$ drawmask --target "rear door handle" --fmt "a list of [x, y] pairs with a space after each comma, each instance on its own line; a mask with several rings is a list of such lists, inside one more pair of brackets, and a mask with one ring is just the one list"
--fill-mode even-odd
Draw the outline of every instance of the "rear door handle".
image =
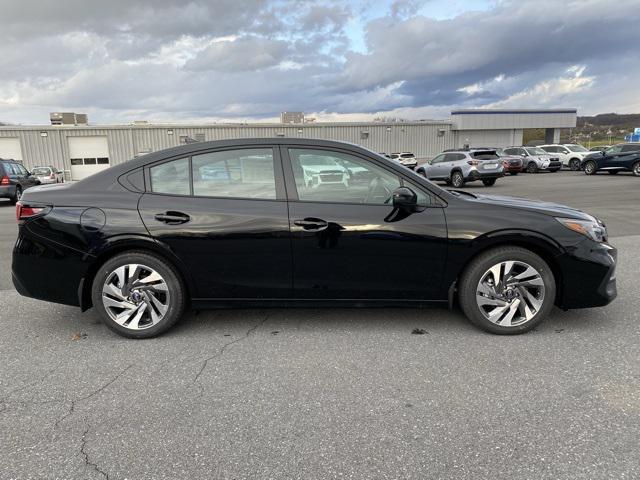
[[310, 231], [320, 231], [326, 229], [329, 223], [321, 219], [309, 217], [301, 220], [295, 220], [294, 224], [301, 227], [305, 230]]
[[171, 225], [176, 225], [185, 223], [190, 221], [190, 216], [181, 212], [169, 211], [163, 213], [159, 213], [154, 216], [155, 220]]

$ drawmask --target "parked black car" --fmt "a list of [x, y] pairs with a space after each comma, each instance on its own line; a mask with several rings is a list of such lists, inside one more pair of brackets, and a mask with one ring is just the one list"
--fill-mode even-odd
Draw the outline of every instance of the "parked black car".
[[[522, 333], [536, 326], [556, 304], [564, 309], [605, 305], [616, 297], [616, 249], [608, 244], [605, 226], [596, 218], [568, 207], [535, 201], [444, 190], [395, 162], [352, 144], [317, 140], [277, 138], [196, 143], [156, 152], [110, 168], [77, 183], [41, 186], [27, 190], [16, 207], [19, 226], [12, 267], [14, 285], [22, 295], [86, 308], [96, 307], [107, 326], [122, 335], [137, 338], [154, 336], [174, 325], [186, 307], [301, 305], [416, 305], [433, 301], [451, 304], [456, 297], [468, 318], [482, 329], [499, 334]], [[347, 165], [365, 181], [345, 181], [342, 169], [320, 183], [306, 181], [316, 170], [305, 172], [305, 165], [324, 165]]]
[[616, 174], [622, 171], [630, 171], [635, 176], [640, 176], [640, 143], [627, 143], [615, 145], [601, 152], [597, 152], [589, 155], [583, 159], [581, 167], [587, 175], [591, 175], [595, 174], [599, 171], [606, 171], [610, 174]]
[[21, 197], [26, 188], [41, 184], [37, 177], [32, 175], [22, 164], [13, 160], [0, 159], [0, 198], [9, 198], [11, 202], [16, 203]]

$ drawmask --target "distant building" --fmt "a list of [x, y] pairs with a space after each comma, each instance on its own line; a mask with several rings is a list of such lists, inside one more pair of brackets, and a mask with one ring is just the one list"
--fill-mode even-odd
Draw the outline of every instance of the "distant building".
[[281, 120], [281, 123], [288, 124], [295, 124], [304, 123], [305, 119], [303, 112], [282, 112], [280, 116]]
[[50, 115], [50, 119], [51, 125], [88, 125], [88, 118], [86, 114], [82, 114], [73, 112], [51, 112]]

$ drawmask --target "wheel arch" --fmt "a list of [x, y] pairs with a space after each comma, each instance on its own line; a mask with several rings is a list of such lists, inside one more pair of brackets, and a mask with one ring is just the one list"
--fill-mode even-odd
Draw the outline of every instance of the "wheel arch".
[[97, 255], [80, 282], [78, 290], [78, 299], [82, 312], [92, 307], [91, 292], [93, 281], [100, 267], [113, 257], [119, 254], [130, 251], [138, 251], [153, 254], [160, 257], [172, 265], [178, 274], [186, 289], [186, 300], [189, 302], [195, 289], [194, 282], [180, 261], [170, 249], [161, 243], [154, 240], [148, 237], [127, 237], [114, 240], [104, 249]]
[[550, 267], [556, 283], [556, 296], [553, 303], [558, 304], [563, 297], [563, 276], [558, 258], [565, 250], [551, 238], [537, 232], [525, 230], [507, 230], [505, 231], [493, 232], [482, 236], [474, 241], [473, 254], [468, 256], [458, 270], [454, 279], [446, 285], [450, 307], [452, 305], [459, 280], [473, 260], [487, 251], [497, 248], [509, 246], [520, 247], [531, 251], [542, 258]]

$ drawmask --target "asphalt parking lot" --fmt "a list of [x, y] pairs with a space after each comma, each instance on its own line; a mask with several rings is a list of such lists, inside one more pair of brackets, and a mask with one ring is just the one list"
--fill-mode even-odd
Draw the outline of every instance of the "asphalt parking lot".
[[[224, 310], [189, 314], [178, 326], [160, 338], [136, 342], [118, 337], [103, 326], [95, 313], [19, 297], [10, 282], [10, 255], [16, 232], [13, 206], [0, 205], [0, 478], [189, 478], [193, 479], [234, 478], [448, 478], [481, 479], [545, 478], [549, 479], [640, 478], [640, 299], [636, 276], [640, 269], [640, 179], [623, 174], [588, 177], [582, 173], [561, 172], [504, 178], [491, 188], [470, 184], [469, 191], [543, 199], [578, 207], [603, 219], [619, 252], [618, 299], [605, 308], [564, 312], [556, 309], [548, 320], [530, 334], [504, 338], [483, 333], [470, 326], [459, 312], [440, 307], [420, 309], [322, 309]], [[427, 332], [421, 335], [411, 334], [417, 328]]]

